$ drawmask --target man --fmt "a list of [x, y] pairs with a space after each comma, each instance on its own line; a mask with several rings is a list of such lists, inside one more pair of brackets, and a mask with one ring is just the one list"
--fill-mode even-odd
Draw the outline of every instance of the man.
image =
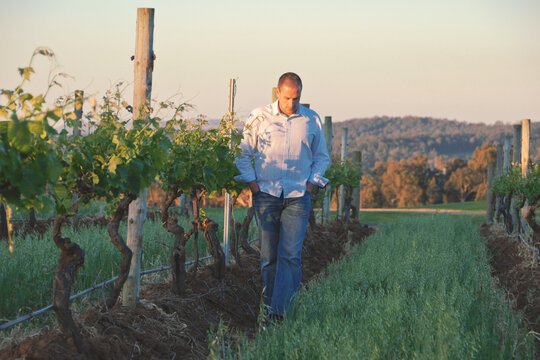
[[234, 179], [238, 181], [247, 182], [252, 193], [254, 214], [258, 225], [261, 253], [261, 268], [264, 291], [264, 302], [271, 318], [281, 318], [290, 304], [292, 295], [299, 289], [302, 275], [301, 268], [301, 252], [311, 206], [311, 192], [314, 186], [324, 187], [328, 181], [323, 175], [329, 162], [329, 158], [321, 121], [317, 113], [299, 104], [303, 86], [300, 77], [294, 73], [284, 73], [279, 79], [276, 102], [253, 110], [246, 123], [243, 133], [244, 137], [240, 145], [243, 153], [235, 162], [241, 174]]

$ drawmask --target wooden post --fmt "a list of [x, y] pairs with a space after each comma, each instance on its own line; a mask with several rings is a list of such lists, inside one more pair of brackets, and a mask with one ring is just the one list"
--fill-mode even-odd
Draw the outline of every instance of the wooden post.
[[512, 163], [515, 165], [519, 164], [521, 160], [521, 136], [522, 128], [521, 124], [516, 124], [514, 125], [513, 126], [513, 137], [512, 146], [513, 150], [512, 155]]
[[[346, 162], [348, 153], [347, 150], [347, 146], [348, 128], [342, 128], [341, 149], [341, 161], [342, 163]], [[341, 185], [340, 188], [339, 195], [338, 214], [339, 218], [343, 218], [344, 214], [345, 192], [345, 186]]]
[[[351, 206], [355, 208], [355, 210], [353, 210], [353, 218], [359, 219], [360, 211], [360, 194], [361, 186], [360, 181], [359, 181], [357, 186], [353, 188], [352, 197], [352, 202]], [[362, 155], [361, 151], [355, 151], [354, 154], [353, 160], [355, 165], [359, 167], [359, 170], [361, 167], [362, 159]]]
[[[333, 140], [332, 127], [332, 116], [325, 116], [324, 129], [325, 138], [330, 159], [330, 162], [332, 162], [333, 155], [332, 154], [333, 150], [333, 146], [332, 142]], [[330, 210], [332, 190], [328, 185], [325, 190], [325, 193], [323, 201], [323, 212], [322, 216], [323, 224], [325, 225], [329, 224], [330, 220]]]
[[277, 87], [273, 87], [272, 90], [272, 103], [276, 101], [277, 101], [278, 97], [277, 96], [277, 89], [278, 89]]
[[[495, 174], [498, 178], [499, 177], [503, 174], [503, 148], [501, 144], [497, 144], [496, 149], [496, 165]], [[499, 221], [499, 216], [501, 212], [502, 198], [500, 195], [496, 195], [495, 198], [495, 213], [494, 220], [497, 224]]]
[[528, 168], [530, 153], [529, 154], [530, 144], [530, 119], [523, 119], [522, 122], [522, 141], [521, 154], [522, 176], [526, 178]]
[[[227, 192], [225, 193], [224, 214], [223, 244], [223, 248], [225, 260], [225, 266], [229, 266], [230, 242], [230, 229], [231, 205], [231, 194]], [[229, 94], [228, 111], [228, 115], [231, 121], [234, 117], [234, 101], [236, 86], [236, 79], [229, 79]]]
[[505, 137], [503, 151], [503, 168], [504, 172], [508, 172], [510, 165], [510, 157], [511, 143], [511, 139], [510, 135], [506, 135]]
[[[153, 44], [154, 12], [154, 8], [137, 8], [137, 23], [134, 65], [134, 85], [133, 118], [138, 119], [146, 117], [148, 109], [145, 105], [149, 104], [151, 98], [153, 62]], [[140, 193], [138, 198], [130, 204], [128, 214], [128, 222], [127, 245], [133, 253], [129, 276], [125, 283], [123, 290], [123, 306], [135, 307], [138, 301], [140, 289], [140, 275], [142, 259], [142, 244], [144, 228], [144, 224], [146, 219], [147, 189]]]
[[492, 184], [494, 176], [495, 170], [495, 162], [489, 162], [487, 168], [487, 182], [486, 205], [487, 206], [486, 213], [486, 220], [488, 224], [493, 224], [494, 207], [493, 200]]
[[503, 147], [501, 144], [497, 144], [496, 149], [496, 162], [497, 160], [496, 167], [496, 174], [497, 176], [501, 176], [503, 173]]
[[[521, 161], [521, 136], [522, 128], [521, 124], [514, 124], [513, 127], [512, 150], [512, 166], [518, 166]], [[521, 229], [521, 225], [518, 207], [518, 198], [514, 195], [511, 200], [510, 208], [512, 225], [513, 232], [517, 232]]]
[[[521, 157], [522, 177], [527, 177], [530, 152], [529, 154], [530, 146], [530, 119], [522, 119], [522, 134], [521, 139], [522, 143], [521, 150]], [[527, 199], [524, 205], [521, 210], [522, 212], [522, 227], [526, 232], [530, 232], [530, 227], [525, 220], [525, 216], [529, 210], [529, 205]]]
[[75, 96], [74, 111], [76, 118], [76, 125], [73, 129], [73, 135], [78, 136], [82, 135], [81, 134], [81, 122], [83, 107], [84, 91], [80, 90], [76, 90], [75, 92]]
[[[74, 96], [75, 97], [74, 102], [74, 111], [76, 118], [75, 122], [77, 122], [73, 128], [73, 136], [81, 136], [81, 121], [83, 109], [84, 94], [84, 90], [76, 90]], [[72, 208], [78, 200], [78, 195], [73, 193], [72, 198]]]

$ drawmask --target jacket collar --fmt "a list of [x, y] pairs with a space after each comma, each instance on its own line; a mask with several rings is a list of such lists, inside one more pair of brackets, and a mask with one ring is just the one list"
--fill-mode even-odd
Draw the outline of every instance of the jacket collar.
[[[278, 100], [277, 100], [271, 104], [272, 114], [273, 115], [277, 116], [277, 115], [281, 114], [278, 104]], [[306, 116], [305, 111], [305, 107], [301, 104], [299, 104], [298, 108], [295, 114], [292, 114], [291, 117], [296, 116], [294, 115], [301, 116]]]

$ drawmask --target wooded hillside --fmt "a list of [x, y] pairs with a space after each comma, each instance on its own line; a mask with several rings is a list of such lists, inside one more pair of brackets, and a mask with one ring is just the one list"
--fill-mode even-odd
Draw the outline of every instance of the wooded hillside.
[[[512, 135], [513, 131], [512, 124], [505, 124], [498, 122], [492, 125], [488, 125], [481, 123], [466, 123], [453, 120], [435, 119], [427, 117], [416, 117], [412, 116], [400, 117], [385, 117], [361, 118], [333, 123], [333, 130], [334, 138], [333, 142], [334, 156], [339, 156], [340, 152], [342, 127], [348, 127], [348, 153], [358, 150], [362, 151], [364, 170], [373, 169], [377, 161], [386, 161], [391, 158], [397, 160], [408, 159], [415, 153], [427, 155], [429, 163], [433, 164], [437, 157], [442, 156], [442, 161], [455, 157], [470, 159], [475, 149], [487, 142], [494, 143], [503, 143], [505, 134]], [[538, 159], [540, 155], [540, 125], [537, 121], [531, 124], [531, 159]], [[520, 123], [520, 118], [513, 123]]]

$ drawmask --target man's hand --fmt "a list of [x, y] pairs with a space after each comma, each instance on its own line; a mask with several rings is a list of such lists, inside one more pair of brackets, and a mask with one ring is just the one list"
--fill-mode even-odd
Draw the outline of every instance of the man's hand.
[[260, 188], [256, 180], [253, 181], [248, 183], [250, 189], [252, 193], [252, 195], [254, 195], [259, 192], [260, 192]]
[[310, 193], [311, 194], [313, 189], [315, 185], [308, 181], [306, 185], [306, 191]]

